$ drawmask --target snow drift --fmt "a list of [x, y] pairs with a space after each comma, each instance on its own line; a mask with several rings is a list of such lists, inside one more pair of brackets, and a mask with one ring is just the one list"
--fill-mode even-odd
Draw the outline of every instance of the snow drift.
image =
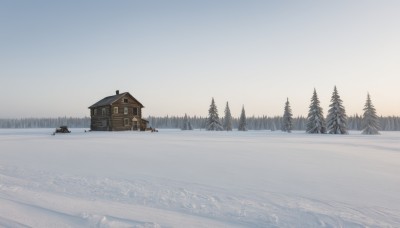
[[298, 132], [290, 134], [278, 132], [255, 131], [243, 132], [164, 131], [158, 133], [128, 132], [95, 132], [85, 133], [80, 129], [72, 129], [72, 134], [51, 136], [51, 130], [41, 129], [25, 130], [0, 130], [0, 226], [13, 227], [223, 227], [400, 227], [400, 133], [387, 132], [374, 136], [356, 134], [344, 135], [310, 135]]

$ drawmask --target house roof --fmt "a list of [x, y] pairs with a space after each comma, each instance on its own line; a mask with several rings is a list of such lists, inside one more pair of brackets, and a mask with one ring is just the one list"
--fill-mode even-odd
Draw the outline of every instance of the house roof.
[[144, 106], [128, 92], [124, 92], [126, 93], [123, 93], [111, 96], [106, 97], [97, 102], [89, 107], [90, 108], [98, 107], [103, 106], [111, 105], [118, 100], [126, 95], [130, 96], [133, 100], [134, 100], [143, 108]]

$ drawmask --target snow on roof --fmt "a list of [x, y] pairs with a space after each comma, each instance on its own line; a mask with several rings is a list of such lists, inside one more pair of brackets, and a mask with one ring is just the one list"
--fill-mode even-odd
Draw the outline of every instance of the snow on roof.
[[128, 95], [132, 98], [143, 107], [144, 107], [141, 103], [132, 96], [129, 92], [125, 92], [125, 93], [118, 94], [111, 96], [106, 97], [94, 104], [89, 107], [90, 108], [92, 108], [102, 106], [110, 105], [121, 98], [126, 95]]

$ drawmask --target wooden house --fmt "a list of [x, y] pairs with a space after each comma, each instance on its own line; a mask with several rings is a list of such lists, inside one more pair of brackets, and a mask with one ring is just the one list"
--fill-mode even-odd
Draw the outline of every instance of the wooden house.
[[94, 131], [115, 131], [136, 130], [140, 130], [144, 131], [147, 127], [148, 121], [142, 118], [142, 108], [145, 107], [128, 92], [123, 93], [119, 93], [119, 90], [117, 90], [115, 95], [106, 97], [89, 107], [90, 111], [91, 120], [91, 124], [90, 128]]

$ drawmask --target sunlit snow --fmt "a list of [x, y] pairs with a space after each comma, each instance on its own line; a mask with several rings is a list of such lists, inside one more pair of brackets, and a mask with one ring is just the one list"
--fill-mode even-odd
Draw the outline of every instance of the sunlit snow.
[[84, 129], [73, 129], [71, 134], [51, 136], [52, 129], [25, 129], [21, 130], [0, 130], [0, 227], [208, 227], [400, 227], [400, 132], [384, 132], [380, 135], [371, 136], [353, 132], [348, 135], [309, 135], [302, 132], [284, 133], [277, 131], [220, 132], [163, 130], [157, 133], [143, 132], [92, 132], [84, 133]]

